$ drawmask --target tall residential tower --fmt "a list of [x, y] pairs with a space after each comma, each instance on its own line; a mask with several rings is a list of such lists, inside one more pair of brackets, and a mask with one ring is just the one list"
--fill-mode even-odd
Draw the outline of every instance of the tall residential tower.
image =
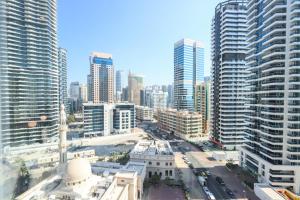
[[58, 135], [58, 124], [59, 108], [58, 103], [59, 99], [58, 76], [58, 61], [56, 0], [51, 0], [35, 1], [13, 0], [1, 1], [0, 17], [0, 39], [1, 43], [0, 48], [1, 55], [0, 78], [1, 128], [1, 136], [2, 146], [19, 146], [24, 144], [43, 143], [47, 142], [52, 137]]
[[113, 63], [112, 56], [111, 54], [95, 52], [93, 52], [90, 58], [90, 72], [92, 84], [92, 99], [94, 103], [105, 102], [112, 103], [114, 100], [114, 67]]
[[212, 55], [211, 82], [211, 139], [225, 149], [237, 149], [243, 142], [244, 136], [245, 116], [244, 118], [245, 102], [245, 90], [246, 68], [245, 64], [246, 42], [246, 0], [228, 0], [216, 5], [215, 14], [212, 23]]
[[66, 112], [68, 112], [69, 111], [68, 106], [68, 102], [67, 83], [67, 50], [63, 48], [58, 48], [58, 60], [59, 78], [59, 105], [64, 104], [66, 108]]
[[194, 90], [195, 86], [199, 84], [204, 78], [204, 50], [203, 46], [201, 42], [189, 39], [183, 39], [175, 43], [174, 48], [174, 107], [178, 110], [189, 110], [194, 111], [194, 97], [195, 93]]
[[274, 0], [270, 1], [260, 0], [250, 0], [248, 4], [248, 12], [247, 21], [248, 33], [247, 37], [248, 47], [246, 60], [248, 69], [250, 74], [247, 83], [249, 90], [247, 106], [246, 129], [245, 131], [246, 137], [245, 145], [241, 148], [240, 164], [252, 172], [258, 177], [258, 181], [266, 183], [276, 187], [285, 187], [289, 188], [295, 192], [300, 194], [300, 86], [300, 0]]

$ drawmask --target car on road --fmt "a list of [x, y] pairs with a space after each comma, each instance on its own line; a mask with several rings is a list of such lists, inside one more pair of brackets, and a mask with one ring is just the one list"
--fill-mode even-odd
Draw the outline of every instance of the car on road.
[[228, 188], [225, 189], [225, 190], [228, 195], [232, 198], [234, 198], [234, 193]]
[[210, 176], [211, 174], [209, 170], [206, 170], [205, 172], [207, 176]]
[[204, 191], [206, 194], [211, 192], [209, 190], [205, 185], [204, 187], [202, 187]]
[[214, 196], [205, 185], [204, 187], [202, 187], [205, 193], [208, 197], [210, 200], [216, 200], [216, 198]]
[[224, 186], [225, 184], [222, 178], [217, 176], [216, 179], [216, 180], [220, 185]]

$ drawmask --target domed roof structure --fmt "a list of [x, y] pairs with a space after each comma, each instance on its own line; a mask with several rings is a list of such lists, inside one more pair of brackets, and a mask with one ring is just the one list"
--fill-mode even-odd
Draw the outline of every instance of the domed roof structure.
[[80, 183], [87, 180], [92, 174], [91, 166], [88, 160], [78, 157], [70, 161], [67, 166], [66, 173], [64, 179], [67, 184], [73, 184]]

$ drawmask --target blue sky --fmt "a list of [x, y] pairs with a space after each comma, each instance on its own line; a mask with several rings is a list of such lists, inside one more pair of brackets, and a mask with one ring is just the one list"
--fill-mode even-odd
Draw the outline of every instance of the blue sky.
[[173, 51], [174, 43], [182, 38], [189, 38], [199, 40], [203, 42], [205, 46], [205, 75], [209, 75], [209, 70], [211, 65], [210, 56], [210, 28], [215, 6], [222, 1], [218, 0], [73, 0], [58, 0], [58, 30], [59, 46], [66, 48], [68, 51], [68, 82], [74, 81], [78, 81], [82, 83], [86, 83], [86, 76], [89, 72], [89, 56], [92, 51], [97, 51], [111, 53], [113, 57], [115, 68], [133, 72], [145, 75], [145, 85], [156, 84], [168, 84], [173, 82]]

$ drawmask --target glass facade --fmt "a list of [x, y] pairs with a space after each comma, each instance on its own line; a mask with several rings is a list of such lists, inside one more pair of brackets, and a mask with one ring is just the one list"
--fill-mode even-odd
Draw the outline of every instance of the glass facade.
[[69, 112], [68, 100], [67, 89], [67, 50], [63, 48], [59, 48], [58, 51], [58, 60], [59, 78], [59, 105], [64, 104], [66, 113], [67, 112]]
[[0, 34], [1, 42], [1, 53], [0, 82], [1, 87], [0, 91], [1, 101], [1, 136], [2, 146], [20, 146], [25, 144], [44, 143], [49, 141], [53, 136], [57, 136], [58, 132], [58, 108], [59, 110], [58, 65], [57, 30], [56, 17], [56, 1], [49, 0], [39, 1], [7, 0], [1, 2]]
[[174, 44], [174, 107], [179, 110], [189, 110], [194, 111], [194, 87], [202, 81], [204, 80], [204, 49], [200, 42], [188, 39], [183, 39]]

